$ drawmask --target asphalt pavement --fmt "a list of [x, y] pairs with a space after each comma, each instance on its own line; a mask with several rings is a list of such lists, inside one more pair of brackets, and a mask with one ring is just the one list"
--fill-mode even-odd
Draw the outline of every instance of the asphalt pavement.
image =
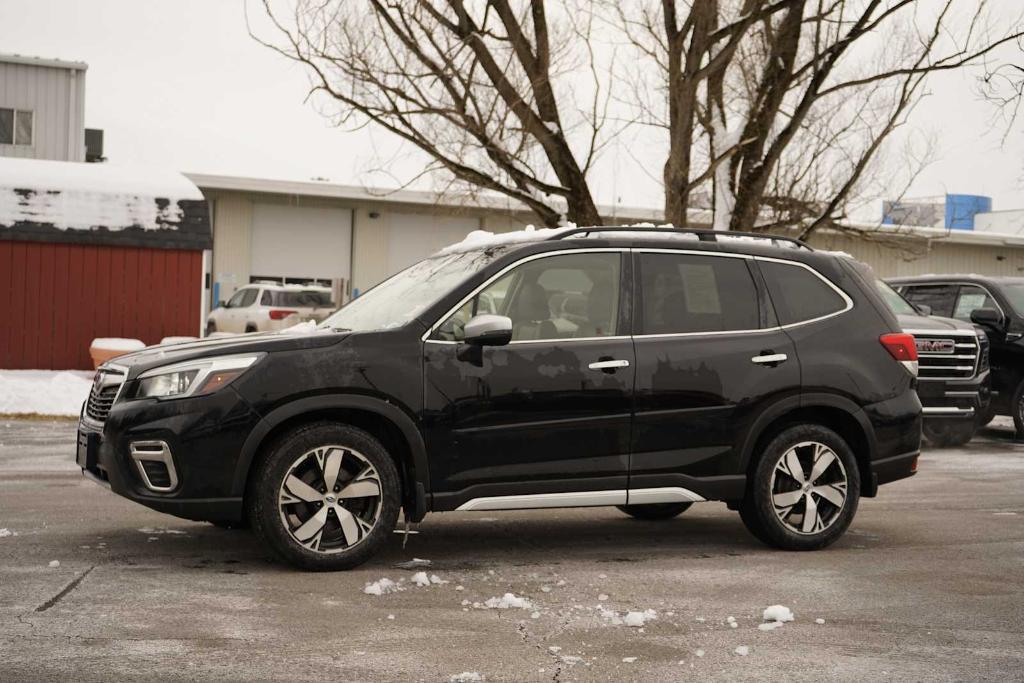
[[[499, 513], [448, 513], [428, 516], [407, 539], [397, 533], [386, 551], [356, 571], [330, 574], [301, 573], [270, 560], [249, 533], [179, 520], [135, 505], [82, 478], [73, 462], [74, 422], [0, 421], [0, 680], [404, 680], [445, 681], [466, 671], [486, 681], [639, 680], [1001, 680], [1024, 679], [1024, 449], [1003, 419], [963, 449], [929, 450], [922, 457], [918, 476], [883, 487], [878, 498], [863, 501], [849, 533], [825, 552], [787, 553], [763, 547], [746, 532], [737, 515], [718, 503], [699, 504], [672, 522], [637, 522], [610, 508]], [[760, 630], [764, 608], [777, 603], [790, 608], [796, 618], [779, 628]], [[385, 577], [399, 584], [399, 591], [369, 596], [364, 587]], [[487, 608], [506, 592], [529, 601], [529, 607]], [[416, 558], [429, 559], [430, 567], [409, 570], [395, 566]], [[422, 571], [444, 583], [416, 586], [415, 571]]]

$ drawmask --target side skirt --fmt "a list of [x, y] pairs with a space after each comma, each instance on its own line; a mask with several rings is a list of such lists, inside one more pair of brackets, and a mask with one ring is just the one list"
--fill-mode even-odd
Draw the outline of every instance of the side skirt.
[[455, 511], [508, 510], [603, 506], [681, 502], [702, 502], [706, 499], [687, 489], [679, 487], [659, 487], [643, 489], [571, 492], [501, 496], [474, 498], [459, 506]]

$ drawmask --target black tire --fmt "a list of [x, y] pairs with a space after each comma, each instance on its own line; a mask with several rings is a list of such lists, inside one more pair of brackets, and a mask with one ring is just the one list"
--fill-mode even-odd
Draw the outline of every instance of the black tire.
[[991, 423], [997, 414], [994, 402], [990, 402], [984, 409], [976, 413], [976, 426], [980, 428], [984, 427]]
[[208, 337], [213, 334], [217, 331], [216, 324], [212, 321], [207, 321], [205, 336]]
[[1010, 411], [1014, 422], [1018, 439], [1024, 438], [1024, 381], [1022, 381], [1015, 390], [1012, 398]]
[[249, 324], [248, 323], [245, 327], [244, 332], [246, 334], [258, 332], [256, 326]]
[[974, 418], [966, 419], [927, 419], [923, 421], [923, 434], [933, 446], [942, 448], [963, 446], [973, 438], [977, 430], [977, 425]]
[[[280, 557], [294, 566], [313, 571], [332, 571], [349, 569], [364, 563], [384, 545], [395, 527], [400, 507], [400, 484], [394, 461], [376, 438], [357, 427], [331, 422], [318, 422], [300, 427], [277, 439], [264, 453], [251, 479], [246, 498], [248, 518], [257, 537]], [[340, 464], [335, 478], [337, 491], [362, 480], [361, 472], [373, 472], [372, 481], [377, 483], [378, 494], [367, 498], [364, 493], [352, 498], [354, 506], [350, 513], [338, 494], [336, 504], [309, 502], [294, 496], [292, 502], [280, 504], [280, 496], [293, 493], [284, 489], [285, 479], [306, 467], [305, 477], [321, 485], [318, 491], [325, 496], [328, 456], [320, 454], [340, 452]], [[320, 532], [306, 546], [293, 535], [300, 532], [303, 524], [323, 512]], [[349, 542], [349, 531], [342, 527], [341, 515], [345, 515], [356, 541]], [[364, 515], [374, 518], [373, 514], [357, 508], [368, 504], [376, 514], [374, 522], [368, 524]], [[295, 518], [294, 528], [284, 517]], [[318, 463], [322, 472], [318, 474], [315, 468]], [[343, 482], [342, 475], [351, 476]]]
[[[804, 551], [824, 548], [836, 541], [848, 528], [856, 512], [860, 493], [860, 477], [856, 458], [846, 442], [835, 432], [821, 425], [805, 424], [789, 427], [773, 438], [755, 463], [748, 479], [747, 493], [740, 505], [740, 517], [751, 534], [768, 545], [783, 549]], [[801, 468], [794, 478], [785, 473], [789, 468], [776, 473], [777, 467], [792, 450]], [[804, 488], [797, 482], [797, 475], [806, 485], [811, 475], [815, 474], [813, 464], [820, 451], [821, 461], [829, 464], [810, 481], [810, 487]], [[796, 501], [785, 507], [776, 508], [774, 496], [787, 496]], [[805, 521], [809, 498], [813, 502], [815, 512], [808, 525]], [[845, 495], [840, 495], [841, 482], [845, 482]], [[838, 499], [841, 505], [834, 504], [830, 499]]]
[[689, 509], [693, 504], [689, 502], [681, 502], [679, 503], [660, 503], [629, 505], [618, 505], [617, 509], [628, 515], [637, 519], [646, 520], [664, 520], [676, 517]]

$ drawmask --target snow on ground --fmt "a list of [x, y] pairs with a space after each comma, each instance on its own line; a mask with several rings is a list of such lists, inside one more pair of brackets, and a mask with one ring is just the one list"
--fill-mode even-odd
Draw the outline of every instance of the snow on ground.
[[748, 646], [738, 646], [734, 651], [737, 655], [742, 656], [746, 656], [749, 654], [750, 650]]
[[528, 598], [517, 596], [512, 593], [506, 593], [501, 597], [493, 597], [488, 599], [482, 603], [474, 603], [473, 607], [479, 609], [510, 609], [514, 608], [523, 609], [531, 609], [533, 606]]
[[0, 528], [0, 538], [10, 537], [18, 535], [17, 532], [13, 532], [6, 528]]
[[78, 416], [91, 388], [93, 373], [80, 371], [4, 370], [0, 370], [0, 414], [27, 415], [34, 414], [51, 416], [72, 417]]
[[483, 681], [482, 676], [477, 672], [462, 672], [462, 673], [454, 675], [449, 678], [450, 683], [477, 683]]
[[401, 588], [397, 583], [385, 577], [377, 581], [366, 584], [363, 590], [365, 594], [378, 596], [399, 591]]
[[793, 612], [787, 607], [783, 605], [772, 605], [764, 610], [763, 615], [763, 621], [788, 622], [794, 620]]

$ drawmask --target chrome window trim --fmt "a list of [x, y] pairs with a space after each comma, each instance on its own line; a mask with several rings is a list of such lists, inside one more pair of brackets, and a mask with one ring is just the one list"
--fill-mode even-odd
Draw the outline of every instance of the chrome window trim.
[[[933, 281], [926, 281], [897, 282], [889, 285], [895, 287], [918, 287], [934, 285], [938, 286], [943, 285], [951, 285], [960, 287], [965, 286], [975, 286], [985, 291], [988, 296], [995, 304], [1001, 315], [1007, 318], [1006, 314], [998, 300], [986, 286], [982, 284], [974, 282], [958, 281], [951, 280]], [[956, 305], [959, 299], [960, 294], [958, 290], [954, 302], [954, 307], [952, 312], [955, 313]], [[970, 321], [963, 321], [972, 324]], [[952, 318], [959, 320], [958, 318]]]
[[468, 301], [514, 267], [539, 258], [565, 254], [615, 252], [622, 253], [661, 253], [706, 256], [772, 262], [804, 268], [822, 281], [842, 298], [845, 304], [843, 309], [815, 318], [772, 327], [736, 330], [624, 335], [598, 337], [511, 341], [508, 345], [547, 343], [561, 343], [583, 341], [610, 341], [635, 339], [714, 336], [776, 332], [814, 323], [841, 315], [854, 308], [853, 300], [840, 288], [812, 267], [801, 262], [787, 259], [740, 254], [687, 249], [637, 247], [610, 247], [604, 248], [561, 250], [532, 255], [507, 266], [475, 289], [439, 318], [420, 338], [425, 343], [456, 345], [463, 342], [428, 339], [437, 328]]
[[[569, 249], [546, 252], [535, 254], [516, 261], [508, 265], [476, 288], [435, 321], [421, 337], [421, 341], [442, 344], [459, 344], [463, 342], [443, 340], [434, 340], [428, 339], [442, 323], [478, 294], [515, 267], [539, 259], [553, 256], [564, 255], [594, 253], [628, 253], [632, 250], [627, 247], [607, 247], [603, 248]], [[541, 342], [545, 343], [556, 342], [630, 339], [629, 335], [617, 335], [600, 337], [510, 341], [508, 345]]]

